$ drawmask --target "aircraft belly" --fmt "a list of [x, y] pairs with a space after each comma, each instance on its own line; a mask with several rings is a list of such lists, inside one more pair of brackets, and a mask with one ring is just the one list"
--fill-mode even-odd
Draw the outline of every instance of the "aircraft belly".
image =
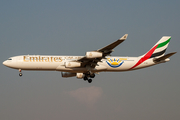
[[83, 73], [87, 71], [87, 70], [88, 69], [79, 67], [75, 68], [67, 68], [62, 64], [60, 65], [58, 65], [58, 68], [57, 66], [55, 70], [58, 71], [72, 72], [79, 72]]
[[[75, 72], [79, 72], [84, 73], [88, 71], [88, 69], [84, 67], [78, 67], [74, 68], [76, 67], [72, 68], [67, 68], [63, 65], [59, 65], [56, 69], [58, 71], [64, 71]], [[90, 69], [90, 71], [95, 72], [105, 71], [107, 68], [106, 66], [100, 65], [101, 66], [97, 66], [94, 68]]]

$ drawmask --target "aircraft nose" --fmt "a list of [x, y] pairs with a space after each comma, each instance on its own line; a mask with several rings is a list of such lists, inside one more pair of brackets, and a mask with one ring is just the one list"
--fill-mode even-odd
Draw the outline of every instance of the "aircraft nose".
[[7, 61], [5, 61], [4, 60], [3, 65], [7, 66]]

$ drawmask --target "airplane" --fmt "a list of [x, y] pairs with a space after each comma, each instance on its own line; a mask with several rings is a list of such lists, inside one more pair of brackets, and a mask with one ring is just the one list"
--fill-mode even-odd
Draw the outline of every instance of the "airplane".
[[125, 35], [116, 41], [100, 49], [93, 51], [86, 52], [86, 56], [61, 56], [39, 55], [24, 55], [11, 57], [7, 60], [3, 62], [4, 65], [11, 68], [20, 70], [19, 71], [19, 76], [22, 76], [22, 70], [34, 70], [61, 71], [61, 73], [62, 77], [66, 78], [75, 76], [80, 79], [84, 79], [84, 81], [88, 81], [90, 83], [92, 82], [92, 78], [94, 78], [95, 74], [99, 74], [99, 72], [115, 72], [128, 71], [135, 70], [151, 66], [162, 63], [167, 62], [171, 59], [168, 58], [170, 57], [176, 53], [177, 52], [173, 52], [165, 55], [165, 52], [171, 39], [171, 36], [163, 36], [148, 52], [143, 55], [136, 57], [127, 57], [115, 56], [111, 56], [113, 49], [121, 43], [126, 40], [128, 34], [125, 34]]

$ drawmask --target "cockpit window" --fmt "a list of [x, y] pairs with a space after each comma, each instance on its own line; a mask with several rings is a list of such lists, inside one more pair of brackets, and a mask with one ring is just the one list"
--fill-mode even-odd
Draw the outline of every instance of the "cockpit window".
[[10, 57], [8, 60], [12, 60]]

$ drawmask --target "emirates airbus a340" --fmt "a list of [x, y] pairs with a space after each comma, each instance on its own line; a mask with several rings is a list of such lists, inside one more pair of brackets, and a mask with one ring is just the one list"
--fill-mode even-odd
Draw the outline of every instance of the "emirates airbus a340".
[[176, 53], [177, 52], [173, 52], [165, 55], [165, 52], [172, 37], [168, 36], [163, 36], [148, 52], [143, 55], [136, 57], [130, 57], [114, 56], [110, 56], [111, 52], [113, 52], [113, 49], [121, 43], [127, 38], [128, 34], [125, 34], [123, 37], [112, 43], [102, 48], [95, 51], [86, 52], [86, 56], [61, 56], [39, 55], [23, 55], [19, 56], [11, 57], [7, 60], [3, 62], [4, 65], [11, 68], [18, 69], [19, 71], [19, 76], [22, 76], [22, 70], [40, 70], [57, 71], [61, 71], [62, 77], [71, 77], [76, 76], [77, 78], [86, 80], [90, 83], [93, 81], [90, 79], [95, 77], [95, 73], [104, 72], [102, 71], [114, 72], [129, 71], [143, 68], [166, 62], [170, 60], [169, 57]]

